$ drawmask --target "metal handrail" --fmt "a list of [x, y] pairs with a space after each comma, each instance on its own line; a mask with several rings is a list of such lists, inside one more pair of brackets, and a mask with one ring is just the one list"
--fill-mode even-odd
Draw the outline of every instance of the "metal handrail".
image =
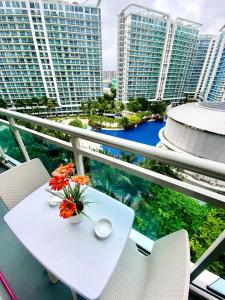
[[135, 142], [126, 140], [116, 137], [109, 136], [104, 134], [86, 130], [68, 125], [63, 124], [33, 116], [24, 114], [17, 112], [4, 109], [0, 108], [0, 115], [3, 115], [9, 118], [12, 117], [24, 121], [66, 133], [77, 138], [80, 138], [100, 144], [106, 145], [122, 150], [136, 153], [144, 157], [166, 163], [183, 169], [188, 170], [218, 179], [223, 180], [225, 179], [225, 165], [221, 163], [200, 158], [196, 157], [196, 158], [190, 156], [186, 154], [165, 150]]

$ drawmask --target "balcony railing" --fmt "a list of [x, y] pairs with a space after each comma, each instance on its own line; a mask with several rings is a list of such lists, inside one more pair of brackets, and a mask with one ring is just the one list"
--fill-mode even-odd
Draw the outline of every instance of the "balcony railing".
[[[68, 161], [74, 158], [78, 174], [84, 174], [86, 158], [89, 158], [89, 166], [94, 187], [108, 193], [136, 210], [136, 217], [131, 236], [141, 248], [150, 253], [155, 239], [159, 238], [162, 231], [160, 227], [160, 222], [167, 219], [170, 224], [170, 231], [177, 230], [172, 222], [178, 216], [169, 214], [173, 209], [172, 205], [167, 213], [157, 204], [159, 192], [161, 197], [168, 198], [173, 194], [174, 199], [173, 206], [180, 205], [180, 215], [183, 211], [182, 204], [187, 203], [194, 206], [197, 211], [185, 210], [185, 217], [189, 219], [183, 225], [193, 222], [191, 213], [199, 215], [199, 221], [192, 226], [200, 227], [208, 212], [208, 207], [225, 208], [225, 196], [198, 186], [164, 175], [142, 167], [94, 150], [95, 145], [89, 143], [95, 143], [134, 153], [145, 158], [165, 163], [171, 166], [198, 173], [221, 180], [225, 179], [225, 165], [220, 163], [199, 158], [194, 158], [184, 154], [177, 153], [122, 139], [66, 125], [56, 122], [0, 108], [0, 144], [3, 150], [7, 150], [1, 137], [1, 126], [7, 133], [7, 138], [13, 140], [10, 145], [16, 145], [16, 151], [6, 153], [0, 152], [0, 158], [10, 161], [12, 156], [14, 164], [18, 161], [22, 162], [39, 155], [50, 172], [59, 164], [58, 159], [53, 159], [55, 150], [59, 150], [62, 160]], [[196, 279], [203, 271], [223, 253], [225, 242], [225, 232], [222, 232], [205, 253], [193, 264], [191, 276], [191, 289], [203, 297], [210, 299], [216, 299], [198, 287]], [[39, 131], [39, 127], [69, 135], [70, 143]], [[21, 121], [27, 124], [32, 124], [35, 129], [30, 129], [21, 125]], [[53, 147], [45, 158], [43, 152], [53, 146]], [[176, 204], [176, 197], [182, 197], [182, 203]], [[39, 141], [44, 141], [46, 146], [42, 149]], [[33, 151], [33, 147], [39, 147], [39, 154]], [[149, 211], [142, 212], [143, 207], [150, 207]], [[193, 232], [189, 232], [190, 238], [195, 237], [194, 229]], [[103, 183], [109, 172], [108, 182]], [[146, 202], [141, 201], [144, 197], [148, 197]], [[114, 182], [119, 182], [120, 186], [115, 186]], [[32, 137], [34, 139], [28, 141], [28, 137]], [[153, 211], [154, 205], [157, 212]], [[133, 188], [134, 194], [130, 193]], [[148, 192], [151, 186], [151, 193]]]

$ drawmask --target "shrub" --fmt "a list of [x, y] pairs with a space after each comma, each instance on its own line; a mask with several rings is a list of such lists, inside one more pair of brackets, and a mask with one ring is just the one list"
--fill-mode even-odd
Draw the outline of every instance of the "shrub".
[[69, 125], [81, 128], [83, 128], [82, 122], [79, 120], [81, 119], [75, 118], [69, 123]]
[[90, 119], [89, 120], [89, 125], [97, 129], [100, 129], [102, 127], [103, 117], [96, 115], [91, 115]]
[[141, 120], [141, 118], [136, 115], [130, 115], [132, 116], [128, 116], [128, 118], [129, 126], [132, 127], [139, 124]]
[[123, 118], [119, 119], [119, 125], [123, 128], [125, 129], [129, 127], [129, 122], [127, 117], [121, 117]]

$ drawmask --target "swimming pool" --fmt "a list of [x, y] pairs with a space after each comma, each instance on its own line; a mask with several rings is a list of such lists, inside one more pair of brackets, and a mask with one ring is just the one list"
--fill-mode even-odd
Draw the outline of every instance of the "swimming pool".
[[[165, 127], [165, 122], [153, 121], [149, 121], [136, 127], [132, 129], [124, 130], [97, 130], [97, 133], [98, 132], [112, 136], [121, 138], [153, 146], [156, 146], [159, 141], [159, 137], [158, 134], [161, 128]], [[110, 147], [104, 146], [103, 147], [104, 150], [108, 150], [114, 155], [119, 155], [120, 151]]]

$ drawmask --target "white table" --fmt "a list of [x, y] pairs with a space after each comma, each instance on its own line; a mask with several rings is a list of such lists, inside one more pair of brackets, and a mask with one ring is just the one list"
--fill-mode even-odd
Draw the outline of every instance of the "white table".
[[85, 212], [95, 221], [104, 217], [111, 220], [113, 227], [113, 232], [109, 237], [103, 240], [97, 238], [94, 232], [94, 224], [86, 217], [80, 224], [72, 224], [67, 220], [59, 217], [59, 211], [58, 207], [50, 207], [47, 202], [50, 196], [45, 190], [47, 183], [43, 186], [36, 190], [5, 215], [5, 221], [17, 237], [36, 259], [49, 271], [73, 290], [85, 298], [93, 300], [99, 298], [102, 292], [111, 276], [123, 250], [131, 229], [134, 217], [133, 210], [110, 197], [92, 188], [88, 188], [86, 192], [89, 200], [96, 203], [90, 203]]

